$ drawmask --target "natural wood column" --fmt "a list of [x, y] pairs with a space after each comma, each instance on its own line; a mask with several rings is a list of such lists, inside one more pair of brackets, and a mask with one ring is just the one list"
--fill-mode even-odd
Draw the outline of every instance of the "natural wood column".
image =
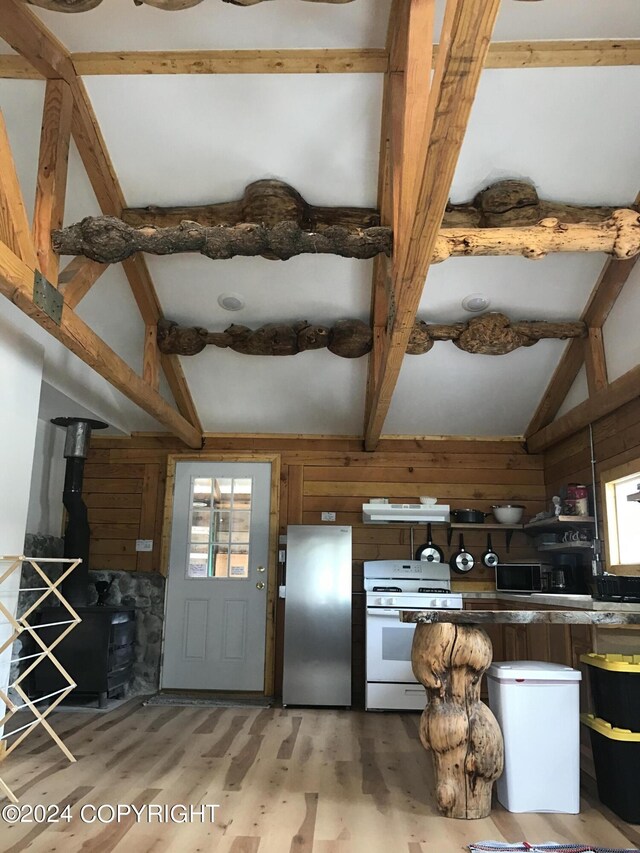
[[425, 687], [429, 701], [422, 715], [420, 727], [420, 737], [425, 749], [432, 750], [436, 777], [436, 802], [441, 813], [447, 817], [469, 819], [484, 818], [490, 814], [492, 785], [503, 771], [504, 751], [502, 734], [493, 713], [480, 699], [481, 678], [492, 662], [492, 645], [487, 633], [480, 627], [447, 623], [431, 624], [417, 623], [412, 650], [412, 663], [415, 676]]

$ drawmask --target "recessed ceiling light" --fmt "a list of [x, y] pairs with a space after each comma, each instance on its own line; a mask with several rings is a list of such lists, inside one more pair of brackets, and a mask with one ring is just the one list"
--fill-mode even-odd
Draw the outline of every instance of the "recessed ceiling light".
[[484, 295], [479, 293], [475, 293], [467, 296], [462, 300], [462, 306], [465, 310], [473, 313], [477, 313], [485, 310], [489, 307], [490, 303], [488, 299]]
[[224, 309], [230, 311], [237, 311], [242, 309], [245, 305], [244, 298], [239, 294], [235, 293], [228, 293], [222, 294], [218, 297], [218, 304]]

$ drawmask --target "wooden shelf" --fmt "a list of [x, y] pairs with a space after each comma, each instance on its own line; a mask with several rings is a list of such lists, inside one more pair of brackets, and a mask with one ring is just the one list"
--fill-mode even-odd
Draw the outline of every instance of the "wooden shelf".
[[592, 542], [580, 541], [571, 541], [569, 542], [565, 542], [551, 543], [537, 546], [537, 550], [540, 552], [561, 552], [577, 550], [578, 551], [592, 551]]
[[466, 530], [483, 531], [492, 531], [501, 530], [505, 532], [505, 541], [507, 554], [509, 552], [512, 536], [514, 531], [523, 531], [523, 524], [483, 523], [466, 523], [450, 522], [447, 534], [448, 545], [451, 545], [453, 531], [458, 530], [462, 531]]
[[569, 516], [562, 515], [553, 518], [543, 519], [525, 524], [524, 529], [525, 532], [535, 534], [547, 532], [556, 532], [565, 528], [592, 526], [595, 521], [594, 517], [588, 516]]

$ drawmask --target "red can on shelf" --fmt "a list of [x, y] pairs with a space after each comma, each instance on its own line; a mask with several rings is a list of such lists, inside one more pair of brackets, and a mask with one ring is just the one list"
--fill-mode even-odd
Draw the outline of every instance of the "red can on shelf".
[[567, 496], [565, 504], [565, 511], [569, 514], [579, 516], [588, 516], [588, 492], [587, 487], [583, 484], [570, 483], [567, 487]]

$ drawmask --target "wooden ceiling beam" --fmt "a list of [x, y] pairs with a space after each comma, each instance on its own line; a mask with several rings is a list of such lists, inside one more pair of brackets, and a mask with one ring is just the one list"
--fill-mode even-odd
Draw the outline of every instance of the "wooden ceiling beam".
[[527, 446], [530, 453], [539, 453], [568, 437], [640, 396], [640, 364], [612, 382], [603, 390], [599, 391], [552, 423], [528, 437]]
[[[75, 70], [79, 76], [109, 75], [188, 74], [299, 73], [386, 73], [389, 55], [386, 49], [353, 48], [316, 50], [235, 50], [90, 52], [69, 54]], [[640, 39], [494, 42], [490, 45], [485, 68], [590, 67], [632, 66], [640, 64]], [[0, 55], [0, 78], [21, 79], [39, 79], [50, 75], [40, 72], [21, 56]], [[434, 61], [440, 46], [434, 44]]]
[[11, 251], [4, 243], [0, 243], [0, 293], [36, 322], [125, 396], [149, 414], [191, 448], [201, 448], [201, 433], [165, 401], [144, 379], [139, 376], [85, 323], [66, 304], [63, 308], [62, 319], [59, 325], [55, 322], [41, 309], [34, 304], [33, 295], [34, 268], [26, 264]]
[[63, 80], [48, 79], [46, 84], [39, 154], [33, 225], [33, 237], [40, 270], [50, 283], [58, 284], [59, 256], [52, 250], [51, 231], [62, 227], [67, 185], [67, 173], [73, 106], [71, 87]]
[[[46, 79], [62, 79], [70, 86], [73, 97], [72, 134], [102, 212], [107, 215], [119, 216], [127, 204], [109, 156], [107, 148], [83, 82], [77, 74], [70, 55], [64, 46], [26, 6], [17, 0], [0, 0], [0, 36]], [[161, 310], [150, 274], [144, 258], [140, 256], [126, 262], [123, 267], [145, 325], [155, 324], [161, 316]], [[161, 362], [179, 410], [187, 418], [191, 418], [193, 425], [202, 433], [202, 428], [183, 373], [175, 357], [165, 357]]]
[[443, 217], [456, 165], [499, 6], [499, 0], [448, 0], [440, 40], [443, 47], [438, 56], [432, 82], [423, 139], [413, 152], [419, 165], [415, 206], [410, 218], [412, 230], [400, 238], [402, 253], [393, 257], [393, 290], [395, 302], [393, 318], [384, 343], [378, 380], [369, 407], [369, 416], [365, 428], [365, 448], [372, 451], [378, 443], [391, 401], [418, 308], [428, 270]]
[[23, 197], [11, 152], [7, 131], [2, 113], [0, 110], [0, 240], [6, 243], [15, 254], [26, 263], [37, 269], [37, 258]]
[[108, 265], [99, 263], [87, 258], [77, 257], [71, 260], [64, 269], [60, 271], [58, 279], [58, 288], [63, 294], [65, 302], [71, 308], [75, 308], [88, 292], [102, 274], [108, 267]]
[[[573, 339], [567, 346], [525, 433], [526, 437], [532, 436], [552, 423], [585, 362], [585, 344]], [[638, 260], [637, 256], [626, 260], [620, 259], [608, 258], [592, 291], [581, 318], [590, 329], [602, 329], [607, 318]], [[595, 352], [588, 355], [595, 372], [597, 361], [601, 361], [604, 353]], [[592, 390], [599, 388], [602, 378], [602, 370], [598, 379], [592, 374]], [[635, 198], [635, 205], [640, 204], [640, 192]]]

